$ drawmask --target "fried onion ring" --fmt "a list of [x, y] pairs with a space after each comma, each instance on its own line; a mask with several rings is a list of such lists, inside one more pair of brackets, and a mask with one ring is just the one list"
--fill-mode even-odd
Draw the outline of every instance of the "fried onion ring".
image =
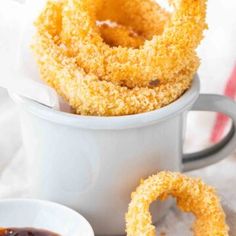
[[[199, 60], [194, 51], [191, 52], [191, 56], [187, 62], [183, 64], [183, 68], [176, 73], [172, 80], [162, 81], [154, 80], [150, 87], [136, 87], [131, 89], [125, 86], [121, 86], [116, 83], [105, 80], [95, 73], [90, 73], [82, 65], [78, 65], [77, 56], [73, 56], [73, 45], [67, 46], [68, 42], [65, 42], [64, 33], [65, 35], [65, 25], [63, 25], [63, 16], [66, 6], [68, 0], [64, 0], [56, 2], [50, 0], [36, 22], [37, 32], [34, 43], [33, 48], [39, 67], [42, 79], [54, 88], [72, 107], [77, 114], [89, 115], [110, 116], [135, 114], [154, 110], [169, 104], [182, 95], [190, 86], [194, 75], [199, 65]], [[84, 56], [88, 61], [92, 60], [93, 53], [93, 49], [84, 47]], [[122, 26], [122, 30], [114, 29], [122, 35], [133, 29], [127, 22], [126, 26]], [[142, 35], [139, 31], [138, 37], [148, 37], [148, 30], [144, 26]], [[113, 40], [116, 44], [119, 40], [112, 38], [111, 32], [106, 32], [108, 40]], [[104, 68], [99, 62], [98, 58], [93, 58], [97, 63], [97, 68], [102, 71]], [[160, 25], [165, 26], [163, 20], [156, 29], [156, 34], [161, 29]], [[133, 41], [131, 43], [127, 46], [132, 47]], [[102, 17], [98, 20], [104, 20]], [[122, 47], [114, 47], [117, 49]], [[167, 14], [163, 12], [162, 15]]]
[[141, 184], [132, 195], [132, 199], [129, 205], [128, 213], [126, 215], [126, 226], [127, 236], [156, 236], [155, 227], [152, 223], [151, 215], [149, 211], [149, 207], [152, 202], [158, 199], [163, 200], [170, 196], [176, 197], [178, 207], [185, 212], [191, 212], [195, 215], [196, 219], [193, 226], [193, 229], [195, 236], [228, 236], [229, 229], [225, 221], [225, 215], [215, 191], [212, 187], [206, 185], [201, 180], [188, 177], [179, 173], [167, 172], [160, 172], [156, 175], [154, 175], [141, 182]]
[[[137, 30], [138, 24], [132, 23], [131, 19], [139, 19], [141, 8], [145, 19], [154, 18], [152, 14], [156, 14], [157, 20], [159, 11], [151, 11], [151, 7], [160, 8], [153, 0], [130, 0], [104, 1], [109, 7], [100, 10], [103, 0], [83, 0], [79, 1], [75, 0], [67, 0], [66, 5], [63, 9], [62, 14], [62, 29], [61, 36], [64, 43], [70, 48], [73, 55], [76, 56], [78, 65], [88, 73], [96, 74], [100, 79], [110, 81], [116, 84], [124, 85], [130, 88], [139, 87], [148, 87], [151, 81], [158, 79], [161, 82], [170, 81], [180, 72], [193, 56], [193, 51], [198, 45], [202, 39], [203, 31], [206, 27], [205, 20], [206, 0], [172, 0], [171, 3], [175, 10], [170, 19], [166, 24], [162, 34], [154, 35], [150, 40], [146, 40], [143, 45], [138, 49], [122, 47], [111, 47], [103, 41], [96, 24], [97, 16], [104, 15], [120, 23], [123, 18], [125, 23], [129, 22], [134, 31], [142, 33], [141, 29], [143, 26], [143, 34], [148, 31], [146, 25], [141, 24]], [[111, 13], [104, 14], [99, 11], [105, 11], [109, 9]], [[150, 23], [150, 29], [154, 25]]]
[[[144, 44], [145, 39], [151, 39], [154, 35], [158, 35], [162, 33], [165, 25], [170, 16], [168, 12], [155, 3], [151, 1], [144, 1], [142, 5], [140, 4], [131, 7], [128, 1], [114, 1], [104, 0], [99, 6], [97, 18], [99, 19], [99, 24], [96, 24], [101, 27], [99, 29], [104, 42], [113, 47], [113, 46], [130, 47], [137, 48]], [[128, 4], [125, 8], [124, 4]], [[148, 12], [149, 10], [149, 14], [145, 14]], [[109, 20], [107, 23], [107, 18]]]
[[108, 0], [99, 0], [97, 7], [96, 16], [98, 20], [103, 21], [108, 19], [121, 25], [125, 26], [134, 30], [137, 34], [142, 36], [145, 38], [150, 40], [154, 35], [158, 35], [162, 33], [164, 29], [166, 23], [169, 19], [170, 15], [167, 11], [159, 6], [155, 1], [151, 0], [144, 0], [140, 1], [134, 0], [135, 1], [125, 0], [112, 1]]
[[67, 48], [60, 43], [58, 36], [60, 28], [57, 25], [61, 18], [62, 3], [53, 2], [49, 2], [39, 19], [40, 23], [38, 27], [38, 33], [35, 39], [35, 43], [33, 47], [39, 65], [42, 78], [50, 85], [55, 88], [60, 95], [65, 98], [78, 114], [107, 116], [118, 115], [124, 115], [140, 113], [156, 109], [166, 105], [175, 100], [187, 89], [190, 87], [193, 75], [198, 67], [199, 61], [196, 55], [192, 58], [188, 65], [180, 72], [172, 82], [168, 82], [154, 88], [138, 88], [130, 89], [126, 87], [119, 86], [107, 81], [101, 81], [96, 75], [90, 74], [86, 74], [82, 69], [77, 66], [76, 59], [68, 56]]

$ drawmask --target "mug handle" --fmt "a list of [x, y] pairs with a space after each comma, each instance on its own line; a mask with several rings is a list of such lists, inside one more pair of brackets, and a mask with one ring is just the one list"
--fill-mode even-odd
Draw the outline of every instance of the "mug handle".
[[232, 119], [232, 125], [230, 130], [228, 134], [218, 143], [211, 147], [201, 151], [193, 153], [183, 155], [183, 171], [189, 171], [197, 169], [208, 166], [217, 162], [225, 158], [236, 149], [236, 103], [232, 100], [224, 96], [211, 94], [201, 94], [191, 110], [194, 111], [207, 111], [218, 112], [223, 113], [228, 116]]

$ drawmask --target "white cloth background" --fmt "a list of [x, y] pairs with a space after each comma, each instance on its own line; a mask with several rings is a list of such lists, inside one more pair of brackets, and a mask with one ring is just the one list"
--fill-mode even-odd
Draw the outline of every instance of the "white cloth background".
[[[202, 92], [217, 93], [223, 93], [225, 82], [228, 78], [236, 61], [236, 20], [235, 16], [236, 10], [236, 4], [235, 0], [209, 0], [208, 7], [208, 17], [209, 29], [204, 40], [199, 49], [199, 53], [202, 59], [202, 64], [199, 73], [201, 78]], [[29, 182], [30, 177], [25, 169], [26, 158], [22, 144], [20, 129], [20, 123], [16, 107], [9, 98], [6, 91], [0, 89], [0, 198], [17, 197], [27, 197], [27, 191], [30, 187]], [[227, 219], [231, 227], [231, 236], [236, 236], [236, 200], [236, 156], [233, 155], [225, 160], [213, 166], [190, 173], [191, 175], [200, 176], [208, 183], [216, 187], [223, 201], [223, 204], [227, 214]], [[8, 0], [1, 0], [0, 13], [0, 79], [4, 79], [4, 75], [3, 71], [10, 70], [14, 67], [14, 60], [17, 56], [17, 50], [16, 45], [20, 41], [18, 21], [23, 17], [20, 13], [20, 7], [15, 3]], [[211, 114], [190, 114], [189, 116], [186, 149], [191, 150], [206, 146], [208, 144], [209, 134], [214, 123], [215, 115]], [[179, 235], [183, 236], [193, 235], [190, 230], [192, 218], [186, 214], [180, 213], [174, 207], [163, 221], [159, 223], [159, 232], [164, 232], [168, 235]], [[11, 19], [10, 15], [16, 16]], [[4, 14], [10, 12], [14, 14]], [[38, 0], [30, 0], [35, 2]]]

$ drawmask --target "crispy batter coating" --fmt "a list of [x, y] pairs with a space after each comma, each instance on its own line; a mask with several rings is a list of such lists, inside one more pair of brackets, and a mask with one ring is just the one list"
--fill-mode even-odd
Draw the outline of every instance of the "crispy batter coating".
[[[169, 19], [170, 15], [167, 11], [163, 9], [154, 1], [146, 0], [141, 3], [139, 0], [137, 5], [131, 1], [123, 0], [116, 1], [104, 0], [97, 3], [97, 14], [96, 16], [99, 22], [103, 22], [106, 24], [99, 24], [101, 36], [105, 42], [111, 46], [129, 47], [138, 48], [145, 43], [143, 42], [148, 39], [150, 40], [154, 35], [158, 35], [162, 33], [165, 25]], [[107, 24], [107, 18], [111, 22], [113, 27], [109, 27], [110, 24]]]
[[155, 1], [151, 0], [144, 0], [140, 1], [136, 0], [130, 1], [132, 0], [121, 0], [115, 1], [105, 0], [101, 0], [97, 2], [97, 6], [96, 15], [97, 19], [103, 21], [108, 19], [119, 24], [133, 29], [138, 34], [150, 40], [154, 35], [158, 35], [162, 33], [164, 29], [164, 27], [170, 16], [168, 12], [160, 7]]
[[126, 27], [122, 25], [114, 25], [114, 26], [107, 23], [101, 23], [99, 27], [100, 33], [105, 43], [109, 44], [111, 46], [116, 46], [127, 47], [138, 48], [144, 43], [145, 39], [145, 38], [139, 35], [130, 28]]
[[[120, 51], [128, 51], [133, 53], [124, 53], [122, 57], [131, 56], [131, 54], [137, 59], [136, 53], [142, 51], [152, 55], [157, 48], [161, 51], [166, 50], [160, 45], [151, 45], [151, 48], [144, 46], [148, 44], [152, 44], [153, 40], [145, 42], [143, 47], [141, 41], [150, 38], [153, 33], [149, 30], [148, 25], [152, 29], [155, 34], [162, 34], [162, 31], [170, 31], [170, 25], [166, 30], [164, 26], [168, 23], [169, 15], [151, 0], [134, 1], [138, 4], [133, 6], [133, 1], [126, 1], [122, 0], [114, 1], [98, 0], [106, 5], [98, 4], [102, 9], [101, 11], [98, 6], [97, 21], [105, 21], [109, 15], [111, 21], [116, 21], [117, 27], [104, 29], [104, 26], [98, 25], [94, 28], [87, 19], [87, 14], [82, 14], [78, 4], [84, 4], [85, 9], [89, 9], [89, 13], [95, 7], [95, 3], [90, 5], [85, 4], [88, 0], [79, 1], [69, 0], [63, 0], [59, 1], [49, 1], [36, 22], [37, 33], [34, 42], [33, 48], [39, 67], [42, 79], [54, 88], [72, 107], [76, 113], [86, 115], [113, 116], [135, 114], [154, 110], [169, 104], [174, 101], [179, 97], [190, 87], [192, 79], [199, 65], [199, 60], [193, 48], [187, 53], [186, 47], [182, 45], [188, 59], [183, 59], [182, 64], [175, 72], [170, 70], [169, 74], [173, 73], [173, 78], [169, 77], [168, 80], [161, 80], [153, 77], [151, 83], [146, 86], [141, 87], [137, 86], [132, 88], [126, 85], [128, 80], [133, 81], [129, 77], [135, 66], [138, 74], [140, 69], [137, 63], [135, 64], [133, 60], [123, 64], [122, 59], [119, 64], [113, 60], [104, 64], [104, 57], [108, 54], [104, 51], [104, 47], [113, 52]], [[202, 32], [204, 19], [205, 0], [195, 0], [203, 5], [195, 12], [202, 12], [202, 18], [199, 18], [199, 25], [197, 32]], [[115, 79], [111, 82], [104, 74], [107, 69], [113, 65], [116, 69], [107, 73], [111, 76], [115, 77], [120, 76], [119, 82]], [[200, 40], [202, 36], [197, 33], [197, 39], [194, 34], [188, 36], [190, 48], [191, 41], [195, 42], [194, 48]], [[170, 60], [179, 61], [182, 55], [177, 49], [175, 57], [166, 58], [166, 66]], [[152, 73], [152, 69], [151, 65], [147, 65], [146, 69], [142, 71], [144, 78], [147, 73]], [[106, 44], [101, 36], [102, 34], [109, 43], [124, 45], [116, 47]], [[94, 47], [93, 43], [101, 40], [103, 47]], [[147, 12], [149, 13], [150, 19], [155, 18], [156, 25], [149, 22]], [[89, 25], [86, 29], [79, 24], [79, 19], [84, 22], [83, 25]], [[86, 45], [79, 39], [76, 35], [84, 39], [88, 40]], [[150, 9], [154, 3], [158, 14]], [[114, 13], [116, 9], [122, 10], [119, 15]], [[165, 65], [165, 59], [163, 56], [161, 65]], [[164, 72], [161, 67], [157, 67], [160, 73]], [[87, 68], [85, 64], [90, 65], [94, 69]], [[147, 14], [143, 18], [138, 13]], [[142, 61], [146, 58], [140, 57], [138, 61]], [[172, 38], [175, 38], [175, 33], [172, 31]], [[129, 40], [123, 41], [122, 36]], [[83, 57], [83, 61], [80, 61], [79, 57]], [[127, 5], [124, 10], [123, 3]], [[186, 20], [186, 24], [192, 24]], [[190, 19], [187, 15], [185, 19]], [[183, 43], [179, 41], [179, 46]], [[140, 49], [135, 49], [138, 45]], [[123, 66], [127, 68], [124, 71]], [[181, 23], [185, 22], [184, 18]]]
[[152, 176], [141, 182], [140, 186], [136, 190], [132, 195], [132, 198], [126, 218], [127, 236], [156, 236], [155, 228], [152, 224], [151, 215], [149, 211], [149, 207], [152, 202], [158, 199], [164, 201], [167, 197], [172, 196], [176, 198], [178, 207], [185, 212], [191, 212], [195, 215], [196, 219], [193, 226], [193, 231], [195, 236], [228, 236], [229, 229], [225, 221], [225, 216], [218, 197], [214, 188], [208, 186], [199, 179], [190, 178], [179, 173], [169, 172], [164, 171]]
[[187, 66], [176, 77], [174, 81], [163, 84], [154, 88], [138, 88], [130, 89], [123, 86], [119, 86], [107, 81], [101, 81], [96, 75], [90, 74], [86, 74], [82, 69], [78, 67], [75, 58], [67, 56], [67, 48], [58, 42], [57, 29], [54, 24], [59, 21], [60, 17], [59, 4], [54, 2], [49, 2], [45, 12], [41, 16], [44, 21], [40, 21], [40, 34], [36, 35], [34, 49], [40, 69], [42, 77], [46, 82], [56, 89], [58, 93], [64, 97], [75, 110], [77, 114], [90, 115], [101, 115], [105, 116], [133, 114], [140, 113], [156, 109], [166, 105], [175, 100], [191, 85], [192, 78], [198, 66], [199, 62], [197, 56], [193, 57]]
[[[205, 20], [206, 0], [182, 0], [170, 1], [175, 9], [174, 13], [166, 23], [162, 34], [154, 35], [150, 40], [146, 40], [143, 45], [138, 49], [122, 47], [111, 47], [104, 42], [96, 25], [97, 15], [99, 16], [100, 4], [104, 1], [84, 0], [80, 1], [74, 0], [68, 0], [62, 12], [62, 36], [63, 40], [77, 58], [78, 65], [83, 68], [86, 72], [95, 74], [103, 80], [107, 80], [120, 85], [124, 85], [130, 88], [149, 86], [149, 82], [157, 79], [161, 82], [168, 80], [172, 80], [184, 67], [189, 61], [194, 54], [193, 50], [197, 47], [202, 38], [203, 31], [206, 27]], [[125, 15], [132, 15], [124, 22], [132, 22], [131, 19], [135, 18], [132, 12], [136, 13], [136, 22], [140, 23], [139, 29], [135, 28], [139, 24], [132, 23], [128, 24], [138, 33], [143, 26], [144, 36], [148, 26], [140, 20], [141, 14], [145, 15], [145, 20], [149, 15], [156, 14], [157, 20], [159, 11], [150, 11], [151, 7], [160, 8], [153, 0], [119, 0], [117, 1], [106, 1], [109, 9], [111, 13], [106, 14], [109, 16], [116, 12], [116, 14], [111, 20], [123, 18], [122, 10], [126, 8]], [[153, 23], [150, 22], [150, 28], [152, 28]], [[115, 16], [119, 13], [122, 17]], [[121, 4], [121, 11], [118, 9]]]

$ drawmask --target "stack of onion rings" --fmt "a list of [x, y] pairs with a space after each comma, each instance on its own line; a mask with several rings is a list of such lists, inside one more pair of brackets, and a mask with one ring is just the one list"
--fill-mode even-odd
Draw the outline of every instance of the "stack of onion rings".
[[[42, 78], [53, 87], [64, 97], [78, 114], [107, 116], [135, 114], [157, 109], [174, 101], [186, 91], [191, 84], [192, 79], [199, 65], [199, 60], [194, 50], [202, 38], [202, 32], [206, 28], [205, 19], [205, 0], [188, 0], [172, 1], [175, 11], [171, 16], [152, 0], [119, 0], [115, 1], [101, 0], [62, 0], [60, 1], [49, 1], [36, 22], [37, 32], [33, 47], [40, 70]], [[117, 23], [117, 27], [98, 25], [97, 21], [112, 21]]]
[[208, 186], [198, 179], [194, 179], [183, 175], [179, 173], [165, 172], [161, 172], [156, 175], [150, 177], [141, 183], [141, 184], [132, 195], [132, 200], [129, 206], [128, 212], [126, 216], [126, 226], [127, 236], [156, 236], [155, 227], [152, 223], [151, 215], [149, 211], [149, 207], [152, 202], [158, 199], [163, 200], [170, 196], [176, 197], [178, 207], [185, 212], [191, 212], [196, 216], [196, 220], [193, 226], [193, 231], [196, 236], [228, 236], [229, 229], [225, 221], [225, 215], [215, 191], [212, 187]]
[[[136, 49], [120, 47], [113, 48], [104, 43], [100, 34], [97, 30], [96, 20], [98, 7], [104, 1], [85, 0], [80, 1], [74, 0], [70, 0], [63, 10], [62, 26], [62, 35], [65, 42], [69, 42], [67, 46], [70, 47], [77, 59], [78, 63], [88, 72], [93, 73], [99, 76], [104, 80], [111, 81], [120, 85], [124, 85], [130, 88], [149, 86], [150, 81], [157, 79], [161, 81], [171, 80], [189, 61], [194, 54], [193, 49], [201, 42], [203, 30], [206, 26], [204, 21], [198, 21], [206, 16], [201, 8], [206, 0], [198, 0], [194, 1], [190, 0], [173, 1], [177, 4], [176, 9], [170, 20], [166, 25], [163, 33], [159, 36], [155, 36], [150, 40], [146, 40], [144, 44], [140, 49]], [[135, 17], [131, 17], [136, 11], [137, 6], [140, 11], [147, 11], [150, 15], [158, 10], [149, 13], [149, 10], [158, 5], [150, 0], [120, 0], [122, 8], [119, 12], [119, 5], [113, 1], [105, 1], [110, 7], [104, 7], [101, 11], [109, 10], [115, 8], [118, 13], [125, 12], [129, 17], [131, 23], [133, 18], [137, 19], [140, 14], [135, 14]], [[83, 49], [89, 50], [90, 56], [88, 59], [85, 55]], [[111, 11], [105, 16], [112, 18]], [[118, 22], [121, 18], [117, 16], [118, 19], [112, 19]], [[153, 5], [145, 8], [147, 3]], [[98, 61], [100, 66], [97, 69]], [[103, 64], [103, 70], [100, 69]]]

